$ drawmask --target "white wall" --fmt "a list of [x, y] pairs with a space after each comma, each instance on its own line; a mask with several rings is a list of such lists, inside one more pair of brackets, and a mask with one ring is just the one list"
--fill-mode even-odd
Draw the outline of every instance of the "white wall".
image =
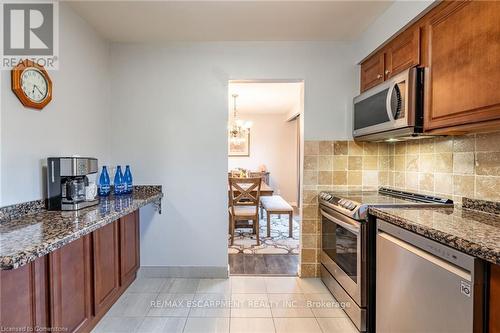
[[297, 152], [297, 121], [285, 121], [285, 114], [240, 114], [239, 117], [244, 120], [253, 122], [250, 138], [250, 157], [228, 157], [228, 170], [234, 169], [239, 167], [256, 171], [258, 171], [260, 165], [264, 164], [270, 173], [270, 185], [276, 193], [280, 195], [286, 200], [291, 203], [297, 203]]
[[435, 0], [421, 0], [419, 1], [396, 1], [366, 29], [358, 41], [353, 44], [354, 52], [353, 63], [358, 63], [362, 60], [388, 39], [394, 34], [401, 29], [435, 2]]
[[102, 162], [109, 161], [109, 133], [111, 125], [109, 106], [109, 45], [100, 37], [78, 16], [66, 4], [61, 3], [59, 8], [60, 16], [60, 32], [60, 66], [59, 70], [50, 72], [53, 83], [53, 101], [40, 112], [23, 107], [10, 88], [10, 71], [1, 71], [1, 199], [0, 206], [39, 199], [45, 196], [45, 175], [42, 171], [42, 164], [47, 157], [77, 154], [97, 157]]
[[131, 163], [136, 183], [158, 183], [163, 185], [166, 195], [163, 215], [152, 215], [147, 209], [142, 212], [143, 216], [153, 216], [151, 221], [143, 221], [141, 228], [141, 265], [188, 266], [214, 266], [223, 267], [227, 265], [227, 100], [228, 79], [305, 79], [305, 139], [346, 139], [345, 115], [353, 94], [355, 77], [349, 45], [341, 43], [185, 43], [157, 46], [116, 44], [112, 46], [112, 110], [113, 114], [112, 159], [118, 163]]

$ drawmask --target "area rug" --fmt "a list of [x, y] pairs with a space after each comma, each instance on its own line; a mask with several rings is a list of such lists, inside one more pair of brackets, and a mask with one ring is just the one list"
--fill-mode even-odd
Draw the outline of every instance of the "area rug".
[[[293, 238], [288, 237], [289, 231], [288, 216], [283, 214], [281, 218], [277, 215], [272, 214], [271, 217], [271, 237], [267, 237], [267, 221], [264, 214], [264, 219], [261, 219], [259, 223], [260, 227], [260, 238], [261, 244], [257, 247], [255, 236], [252, 232], [252, 228], [239, 228], [235, 230], [235, 238], [233, 246], [229, 246], [228, 253], [233, 254], [241, 253], [246, 254], [299, 254], [299, 238], [300, 226], [298, 221], [294, 218], [293, 225]], [[228, 238], [228, 245], [230, 240], [230, 235]]]

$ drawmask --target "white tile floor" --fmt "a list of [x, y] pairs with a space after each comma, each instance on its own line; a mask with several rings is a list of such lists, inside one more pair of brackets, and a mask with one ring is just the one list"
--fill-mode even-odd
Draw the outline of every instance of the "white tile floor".
[[227, 279], [187, 279], [139, 278], [133, 283], [114, 305], [93, 331], [98, 333], [133, 332], [198, 332], [202, 333], [219, 332], [277, 333], [308, 332], [356, 333], [356, 328], [335, 301], [320, 279], [301, 279], [294, 277], [242, 277], [234, 276]]

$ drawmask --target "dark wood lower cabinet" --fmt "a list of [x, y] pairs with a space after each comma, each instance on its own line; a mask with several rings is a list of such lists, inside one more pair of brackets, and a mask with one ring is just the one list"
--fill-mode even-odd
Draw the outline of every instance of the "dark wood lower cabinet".
[[93, 317], [92, 304], [91, 240], [90, 235], [86, 235], [49, 254], [49, 267], [50, 295], [51, 305], [50, 309], [51, 315], [51, 325], [54, 327], [62, 328], [68, 332], [86, 332], [89, 325]]
[[500, 310], [500, 265], [496, 265], [490, 264], [490, 282], [489, 305], [489, 333], [500, 332], [500, 316], [499, 318]]
[[107, 311], [115, 301], [120, 289], [120, 267], [119, 244], [119, 223], [116, 221], [97, 230], [92, 233], [93, 257], [94, 295], [94, 309], [97, 316], [103, 312]]
[[102, 317], [136, 277], [140, 263], [139, 224], [139, 212], [136, 211], [64, 246], [47, 255], [17, 269], [0, 271], [0, 330], [36, 331], [36, 327], [43, 328], [51, 327], [68, 332], [90, 332]]
[[0, 271], [0, 326], [3, 331], [19, 329], [25, 328], [32, 331], [36, 327], [49, 327], [49, 316], [47, 266], [47, 257], [44, 256], [26, 265], [14, 270], [4, 270]]
[[137, 271], [140, 265], [139, 221], [139, 212], [138, 210], [126, 216], [125, 216], [119, 220], [120, 224], [120, 242], [121, 266], [120, 273], [122, 285], [128, 285], [135, 279]]

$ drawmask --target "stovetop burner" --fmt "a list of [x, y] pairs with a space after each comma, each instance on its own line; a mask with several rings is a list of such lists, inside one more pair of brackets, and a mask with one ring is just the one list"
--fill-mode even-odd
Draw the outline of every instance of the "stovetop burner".
[[448, 207], [453, 206], [453, 200], [426, 195], [402, 191], [382, 187], [377, 191], [334, 192], [322, 192], [319, 194], [320, 204], [324, 205], [356, 220], [365, 220], [367, 216], [368, 207], [430, 207]]

